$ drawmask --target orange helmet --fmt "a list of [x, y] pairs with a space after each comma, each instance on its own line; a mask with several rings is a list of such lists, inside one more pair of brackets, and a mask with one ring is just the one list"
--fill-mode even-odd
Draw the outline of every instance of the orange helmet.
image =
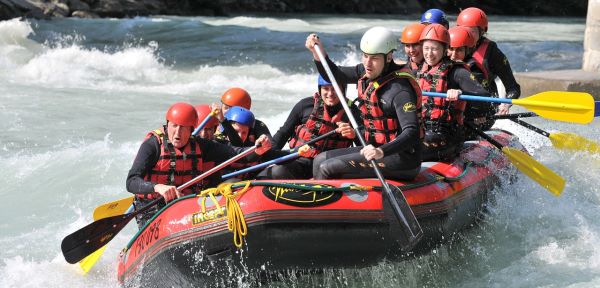
[[476, 39], [471, 33], [471, 31], [463, 26], [457, 26], [449, 29], [448, 31], [450, 38], [450, 47], [455, 48], [464, 47], [462, 46], [470, 47], [474, 47], [476, 43]]
[[250, 110], [251, 104], [251, 98], [247, 91], [241, 88], [234, 87], [227, 90], [221, 97], [221, 101], [222, 103], [232, 107], [235, 106], [240, 106]]
[[432, 40], [444, 43], [445, 44], [449, 44], [450, 40], [450, 37], [448, 31], [443, 25], [434, 23], [434, 24], [427, 25], [422, 32], [420, 36], [420, 41], [428, 40]]
[[473, 7], [469, 7], [461, 11], [457, 18], [457, 25], [460, 26], [478, 27], [487, 32], [488, 28], [488, 20], [486, 15], [484, 11], [478, 8]]
[[420, 36], [426, 25], [421, 23], [414, 23], [405, 27], [402, 33], [401, 39], [400, 39], [403, 44], [415, 44], [419, 43], [420, 39]]
[[168, 110], [166, 114], [166, 120], [175, 124], [182, 126], [188, 126], [195, 127], [198, 120], [198, 116], [196, 111], [194, 107], [190, 104], [182, 102], [179, 102], [172, 105]]
[[[210, 106], [205, 104], [194, 106], [197, 112], [198, 118], [197, 125], [196, 123], [195, 127], [199, 126], [204, 120], [207, 116], [208, 117], [212, 110]], [[219, 122], [218, 121], [215, 117], [211, 117], [211, 119], [207, 122], [205, 127], [210, 128], [218, 126]]]

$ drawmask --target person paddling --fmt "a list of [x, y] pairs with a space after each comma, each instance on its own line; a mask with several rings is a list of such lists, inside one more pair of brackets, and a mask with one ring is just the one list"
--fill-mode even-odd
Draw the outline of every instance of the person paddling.
[[[127, 190], [135, 195], [134, 206], [136, 210], [141, 208], [158, 197], [164, 197], [164, 204], [185, 195], [199, 192], [202, 188], [214, 186], [221, 181], [216, 175], [182, 191], [178, 191], [176, 187], [183, 184], [206, 171], [205, 163], [214, 163], [219, 164], [243, 152], [245, 148], [233, 147], [198, 137], [192, 137], [191, 134], [198, 121], [197, 111], [191, 104], [180, 102], [172, 105], [166, 113], [166, 123], [163, 127], [148, 133], [140, 147], [127, 177], [126, 185]], [[260, 145], [253, 154], [261, 155], [270, 149], [271, 145], [270, 139], [264, 135], [255, 140], [255, 145]], [[139, 228], [144, 225], [160, 207], [156, 206], [146, 212], [136, 216]]]
[[[509, 62], [504, 53], [500, 50], [495, 42], [490, 40], [485, 36], [488, 30], [488, 19], [486, 14], [482, 9], [471, 7], [461, 11], [457, 18], [457, 25], [471, 29], [476, 41], [476, 46], [473, 53], [465, 60], [475, 74], [482, 73], [481, 83], [494, 97], [498, 97], [499, 93], [495, 81], [496, 75], [501, 80], [506, 92], [506, 98], [513, 99], [518, 99], [521, 93], [520, 86], [516, 81]], [[496, 110], [495, 105], [483, 104], [478, 107], [474, 105], [469, 109], [465, 115], [467, 120], [496, 114], [508, 114], [511, 104], [500, 104]], [[485, 125], [491, 127], [492, 122]]]
[[[293, 108], [284, 124], [273, 137], [273, 149], [282, 149], [289, 140], [289, 148], [296, 148], [321, 135], [336, 130], [336, 134], [312, 144], [313, 149], [308, 157], [304, 156], [288, 162], [266, 168], [259, 174], [257, 178], [276, 179], [308, 179], [312, 177], [312, 170], [313, 158], [319, 153], [333, 149], [346, 148], [352, 146], [352, 141], [356, 136], [352, 128], [340, 102], [340, 98], [335, 91], [332, 84], [319, 75], [317, 82], [318, 91], [312, 96], [300, 100]], [[353, 106], [357, 116], [361, 113]], [[342, 99], [346, 98], [341, 95]]]
[[452, 62], [447, 56], [446, 51], [450, 41], [450, 37], [446, 28], [439, 24], [431, 24], [424, 29], [420, 38], [422, 44], [425, 61], [417, 76], [421, 90], [431, 92], [447, 92], [447, 98], [438, 98], [423, 96], [423, 117], [426, 132], [424, 142], [423, 161], [437, 161], [450, 159], [458, 154], [464, 141], [463, 119], [466, 102], [457, 99], [462, 93], [477, 95], [491, 95], [477, 81], [471, 78], [471, 73], [463, 64]]
[[[223, 129], [218, 131], [217, 134], [224, 134], [230, 143], [235, 146], [244, 146], [244, 141], [238, 137], [238, 133], [236, 131], [230, 124], [226, 122], [224, 116], [231, 107], [238, 106], [250, 110], [251, 108], [251, 99], [250, 95], [245, 89], [234, 87], [227, 90], [221, 97], [221, 105], [217, 104], [213, 105], [212, 109], [218, 109], [219, 113], [216, 116], [220, 123]], [[272, 135], [265, 123], [259, 120], [255, 119], [254, 126], [250, 127], [249, 133], [252, 137], [257, 138], [263, 134], [272, 139]]]
[[415, 77], [418, 70], [420, 70], [424, 60], [420, 40], [420, 36], [422, 32], [426, 25], [421, 23], [412, 23], [414, 24], [407, 25], [404, 29], [401, 36], [400, 41], [404, 46], [404, 51], [407, 56], [406, 64], [410, 69]]
[[343, 178], [362, 178], [375, 177], [375, 170], [369, 166], [371, 160], [375, 160], [385, 178], [413, 180], [420, 170], [421, 160], [421, 145], [422, 127], [420, 117], [420, 90], [409, 69], [398, 65], [393, 60], [393, 52], [397, 47], [397, 38], [385, 27], [373, 27], [363, 34], [360, 44], [362, 55], [361, 64], [347, 67], [339, 67], [328, 58], [320, 39], [316, 34], [308, 35], [305, 45], [312, 54], [319, 73], [327, 80], [326, 73], [314, 46], [318, 44], [337, 81], [344, 83], [357, 83], [358, 93], [358, 105], [364, 125], [364, 137], [368, 145], [327, 151], [320, 154], [314, 159], [313, 168], [314, 179]]

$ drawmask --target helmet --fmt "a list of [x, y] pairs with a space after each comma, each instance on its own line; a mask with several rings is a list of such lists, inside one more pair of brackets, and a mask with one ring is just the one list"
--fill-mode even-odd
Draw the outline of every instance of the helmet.
[[445, 44], [449, 44], [450, 40], [450, 37], [447, 29], [443, 26], [439, 24], [431, 24], [427, 26], [426, 26], [423, 31], [420, 37], [420, 41], [427, 40], [432, 40], [444, 43]]
[[251, 98], [247, 91], [241, 88], [234, 87], [227, 90], [221, 97], [221, 102], [229, 106], [240, 106], [250, 110], [251, 106]]
[[474, 47], [476, 43], [476, 39], [475, 38], [468, 29], [463, 26], [457, 26], [449, 29], [448, 32], [450, 36], [450, 47], [457, 48], [465, 46], [468, 47]]
[[426, 26], [425, 24], [419, 23], [414, 23], [405, 27], [402, 33], [401, 39], [400, 39], [402, 43], [407, 44], [415, 44], [419, 43], [420, 36], [423, 30]]
[[[200, 125], [204, 120], [207, 116], [208, 117], [212, 110], [210, 106], [205, 104], [194, 106], [197, 112], [198, 118], [197, 124], [195, 125], [196, 127]], [[210, 128], [215, 127], [219, 124], [218, 120], [214, 117], [212, 117], [206, 124], [205, 128], [206, 127]]]
[[198, 120], [198, 116], [196, 111], [194, 107], [190, 104], [182, 102], [179, 102], [172, 105], [168, 110], [166, 114], [166, 120], [175, 124], [182, 126], [188, 126], [195, 127]]
[[319, 74], [318, 80], [318, 84], [319, 88], [321, 86], [331, 86], [332, 84], [333, 83], [329, 82], [326, 80], [320, 75]]
[[245, 108], [238, 106], [234, 106], [227, 111], [224, 116], [227, 120], [234, 121], [252, 128], [254, 126], [255, 120], [254, 114], [249, 110]]
[[473, 7], [469, 7], [461, 11], [457, 18], [457, 26], [463, 26], [478, 27], [487, 32], [488, 28], [488, 20], [486, 15], [484, 11], [478, 8]]
[[387, 54], [392, 51], [396, 49], [397, 45], [396, 39], [393, 35], [391, 31], [384, 27], [376, 26], [378, 27], [373, 27], [366, 31], [362, 37], [360, 44], [360, 48], [363, 53], [370, 54]]
[[431, 24], [435, 23], [440, 24], [447, 27], [449, 23], [444, 12], [442, 10], [438, 9], [430, 9], [421, 15], [421, 23], [426, 24]]

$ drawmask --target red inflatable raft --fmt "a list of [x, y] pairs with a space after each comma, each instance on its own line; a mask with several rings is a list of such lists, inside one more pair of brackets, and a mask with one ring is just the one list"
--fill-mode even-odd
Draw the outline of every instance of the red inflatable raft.
[[[271, 271], [282, 271], [325, 268], [360, 267], [376, 264], [384, 259], [393, 260], [405, 257], [394, 237], [398, 227], [392, 212], [382, 197], [378, 179], [343, 179], [326, 181], [304, 180], [251, 181], [224, 187], [219, 191], [205, 191], [202, 196], [189, 196], [170, 203], [159, 212], [134, 237], [119, 256], [118, 279], [126, 287], [172, 287], [227, 286], [227, 279], [239, 280], [239, 275], [267, 274]], [[506, 169], [510, 163], [499, 150], [487, 142], [467, 142], [459, 157], [451, 163], [425, 162], [418, 177], [412, 182], [387, 181], [403, 192], [425, 233], [416, 250], [426, 251], [431, 245], [439, 243], [473, 224], [480, 216], [491, 190], [497, 185], [500, 178], [511, 176], [515, 169]], [[524, 150], [513, 135], [503, 131], [489, 131], [489, 135], [502, 144]]]

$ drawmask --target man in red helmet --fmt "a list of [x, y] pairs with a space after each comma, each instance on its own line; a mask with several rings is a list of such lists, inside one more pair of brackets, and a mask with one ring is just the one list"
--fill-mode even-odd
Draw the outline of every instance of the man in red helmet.
[[[192, 132], [198, 121], [196, 109], [188, 103], [179, 102], [172, 105], [166, 113], [166, 125], [147, 134], [146, 138], [141, 145], [127, 178], [126, 184], [127, 190], [135, 195], [134, 205], [137, 210], [143, 207], [153, 199], [163, 197], [166, 203], [182, 196], [199, 192], [201, 188], [213, 186], [220, 180], [217, 175], [205, 180], [182, 191], [177, 190], [176, 187], [181, 185], [206, 171], [206, 163], [219, 164], [242, 152], [244, 148], [233, 147], [198, 137], [191, 137]], [[260, 156], [270, 149], [271, 143], [269, 137], [263, 136], [257, 139], [255, 144], [261, 146], [254, 152]], [[159, 207], [155, 207], [137, 217], [138, 224], [141, 228], [149, 218], [157, 211]], [[247, 157], [257, 157], [251, 155]]]
[[[234, 87], [227, 90], [221, 97], [221, 105], [213, 104], [213, 109], [219, 109], [219, 112], [216, 116], [220, 123], [223, 130], [216, 132], [224, 135], [232, 145], [241, 147], [244, 146], [244, 141], [239, 137], [237, 132], [226, 120], [224, 116], [231, 107], [238, 106], [250, 110], [251, 106], [251, 98], [248, 92], [242, 88]], [[250, 127], [249, 135], [257, 139], [261, 135], [266, 135], [270, 138], [273, 137], [265, 123], [257, 119], [256, 119], [253, 127]]]
[[[476, 39], [476, 45], [473, 53], [464, 60], [470, 67], [473, 74], [477, 77], [479, 81], [493, 96], [498, 97], [498, 91], [494, 78], [499, 77], [505, 88], [506, 94], [506, 98], [513, 99], [518, 99], [521, 93], [519, 84], [515, 80], [512, 70], [507, 58], [498, 47], [496, 43], [485, 37], [488, 27], [488, 21], [487, 16], [483, 10], [474, 7], [470, 7], [461, 11], [457, 18], [457, 25], [469, 28]], [[496, 114], [506, 114], [509, 112], [510, 104], [499, 104], [497, 111], [495, 106], [489, 103], [483, 102], [471, 103], [465, 112], [465, 120], [470, 120]], [[493, 124], [493, 120], [480, 127], [483, 129], [490, 128]]]
[[[211, 117], [202, 129], [196, 134], [201, 138], [210, 140], [214, 140], [215, 136], [216, 129], [219, 124], [218, 120], [214, 117], [210, 116]], [[204, 120], [207, 116], [208, 118], [212, 111], [210, 105], [202, 104], [195, 106], [198, 116], [198, 121], [196, 127], [200, 126], [200, 125]]]

